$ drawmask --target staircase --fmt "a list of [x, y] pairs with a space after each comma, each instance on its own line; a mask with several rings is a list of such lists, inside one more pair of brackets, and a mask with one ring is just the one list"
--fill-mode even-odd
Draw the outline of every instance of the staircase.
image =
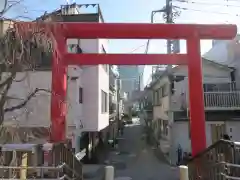
[[224, 140], [219, 140], [219, 141], [215, 143], [202, 152], [198, 154], [188, 162], [189, 180], [240, 180], [240, 144], [239, 142], [235, 142]]
[[0, 146], [1, 149], [0, 154], [0, 175], [1, 179], [25, 179], [53, 179], [82, 180], [82, 165], [80, 161], [78, 161], [71, 149], [64, 143], [52, 144], [47, 143], [42, 145], [38, 144], [5, 144]]

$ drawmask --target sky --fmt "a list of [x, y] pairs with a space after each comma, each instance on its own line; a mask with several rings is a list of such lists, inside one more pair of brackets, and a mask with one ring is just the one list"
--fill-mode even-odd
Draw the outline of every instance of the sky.
[[[197, 23], [201, 24], [218, 23], [227, 23], [238, 24], [240, 17], [240, 0], [192, 0], [187, 0], [184, 2], [178, 2], [183, 0], [173, 0], [173, 5], [179, 7], [177, 8], [182, 14], [176, 19], [175, 23]], [[79, 4], [95, 3], [99, 3], [100, 5], [105, 22], [130, 23], [149, 23], [150, 19], [151, 11], [160, 9], [165, 5], [165, 0], [94, 0], [76, 0], [75, 2]], [[7, 15], [10, 17], [14, 18], [18, 16], [22, 16], [33, 19], [41, 15], [46, 11], [50, 12], [58, 8], [67, 1], [62, 0], [23, 0], [23, 2], [10, 11]], [[144, 53], [146, 45], [146, 40], [113, 40], [109, 42], [108, 53]], [[150, 43], [149, 53], [166, 53], [166, 40], [152, 40]], [[149, 80], [152, 69], [152, 66], [146, 66], [144, 73], [144, 84], [146, 84]], [[202, 54], [211, 48], [211, 40], [201, 42], [201, 50]], [[157, 14], [154, 19], [155, 23], [163, 23], [162, 14]], [[181, 52], [185, 54], [186, 50], [185, 42], [181, 40]]]

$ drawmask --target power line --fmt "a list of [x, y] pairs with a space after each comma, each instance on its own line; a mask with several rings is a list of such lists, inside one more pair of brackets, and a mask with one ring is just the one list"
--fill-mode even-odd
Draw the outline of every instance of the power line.
[[236, 2], [240, 2], [239, 0], [223, 0], [226, 1], [231, 1]]
[[146, 42], [141, 45], [135, 48], [131, 51], [126, 54], [132, 53], [136, 51], [142, 47], [147, 46], [147, 43], [149, 42]]
[[206, 5], [211, 6], [221, 6], [232, 7], [236, 7], [236, 8], [240, 7], [240, 5], [226, 4], [217, 3], [213, 3], [209, 2], [211, 3], [203, 2], [194, 1], [180, 0], [175, 0], [175, 2], [183, 3], [194, 4]]
[[232, 14], [225, 12], [210, 11], [205, 10], [195, 9], [184, 7], [174, 6], [174, 7], [179, 9], [193, 11], [202, 12], [216, 14], [227, 15], [239, 17], [240, 15], [240, 14]]

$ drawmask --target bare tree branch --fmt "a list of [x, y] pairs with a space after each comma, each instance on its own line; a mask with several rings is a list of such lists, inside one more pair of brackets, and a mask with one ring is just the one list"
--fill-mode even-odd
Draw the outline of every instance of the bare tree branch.
[[23, 108], [28, 102], [29, 100], [30, 102], [31, 98], [33, 98], [37, 92], [42, 91], [46, 92], [51, 93], [51, 91], [46, 89], [41, 89], [37, 88], [31, 93], [30, 93], [26, 99], [18, 105], [12, 107], [6, 108], [5, 107], [4, 112], [7, 112], [14, 111], [14, 110]]
[[11, 1], [11, 4], [7, 5], [10, 1], [8, 1], [6, 0], [7, 4], [6, 2], [4, 10], [0, 13], [4, 14], [8, 11], [13, 7], [21, 3], [22, 1], [23, 0], [15, 1]]
[[[39, 91], [46, 92], [52, 94], [52, 91], [45, 89], [37, 88], [32, 92], [29, 93], [25, 99], [18, 99], [20, 100], [19, 104], [10, 107], [8, 106], [11, 99], [15, 99], [17, 98], [12, 98], [9, 92], [13, 83], [23, 83], [28, 76], [28, 71], [34, 70], [42, 59], [42, 53], [47, 53], [47, 55], [51, 55], [52, 51], [52, 46], [53, 42], [42, 25], [36, 22], [35, 26], [32, 31], [27, 29], [23, 30], [19, 27], [15, 27], [13, 24], [19, 19], [33, 20], [25, 14], [20, 14], [12, 19], [6, 17], [9, 11], [11, 11], [17, 6], [25, 4], [20, 4], [25, 0], [1, 0], [6, 2], [4, 7], [0, 11], [0, 17], [3, 21], [4, 28], [4, 32], [1, 33], [0, 40], [0, 134], [1, 140], [6, 140], [6, 142], [10, 142], [18, 136], [20, 137], [20, 142], [27, 138], [22, 132], [23, 130], [15, 124], [13, 124], [17, 126], [14, 131], [11, 127], [4, 126], [7, 124], [3, 124], [4, 120], [8, 121], [4, 117], [6, 118], [5, 113], [14, 111], [20, 109], [27, 110], [29, 109], [25, 107], [33, 97], [35, 97]], [[15, 79], [19, 73], [23, 73], [27, 73], [23, 77]], [[12, 113], [9, 120], [10, 120], [19, 118], [19, 114], [17, 117], [12, 117]], [[7, 138], [11, 136], [11, 139]], [[54, 94], [53, 95], [58, 96]]]

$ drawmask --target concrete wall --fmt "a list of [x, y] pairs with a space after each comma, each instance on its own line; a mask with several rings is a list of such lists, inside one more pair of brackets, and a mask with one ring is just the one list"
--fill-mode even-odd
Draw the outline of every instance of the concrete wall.
[[231, 139], [234, 141], [240, 142], [240, 134], [239, 127], [240, 129], [240, 124], [239, 120], [235, 120], [237, 121], [227, 121], [225, 122], [226, 128], [226, 132], [229, 136], [233, 136], [232, 137]]
[[[183, 150], [184, 153], [184, 151], [189, 152], [191, 152], [191, 141], [189, 135], [189, 130], [188, 123], [187, 121], [185, 122], [175, 122], [172, 127], [173, 136], [172, 141], [171, 150], [171, 158], [172, 162], [176, 162], [177, 158], [177, 154], [176, 152], [179, 144], [180, 144]], [[239, 130], [240, 126], [240, 122], [236, 121], [228, 121], [226, 118], [226, 121], [210, 121], [206, 122], [206, 138], [207, 146], [209, 146], [212, 144], [211, 125], [212, 124], [225, 124], [226, 132], [229, 136], [233, 136], [232, 137], [231, 139], [234, 141], [240, 142], [240, 132]]]
[[[78, 77], [74, 80], [70, 78], [68, 80], [68, 89], [67, 102], [68, 108], [67, 119], [69, 130], [73, 127], [83, 125], [82, 131], [98, 131], [108, 126], [109, 118], [108, 113], [104, 114], [101, 114], [101, 90], [103, 90], [107, 93], [109, 93], [109, 74], [102, 68], [102, 65], [95, 66], [84, 66], [81, 68], [77, 66], [68, 66], [68, 77]], [[5, 118], [5, 122], [18, 124], [22, 126], [44, 126], [48, 127], [50, 124], [50, 93], [40, 92], [27, 103], [26, 108], [21, 109], [10, 113], [6, 113]], [[35, 72], [21, 73], [17, 74], [16, 80], [25, 79], [21, 82], [14, 82], [9, 92], [9, 96], [19, 98], [18, 100], [12, 100], [8, 101], [7, 106], [11, 106], [22, 101], [36, 88], [41, 88], [51, 90], [51, 71], [33, 71]], [[106, 46], [106, 42], [99, 40], [92, 40], [86, 39], [78, 41], [77, 39], [69, 39], [66, 44], [79, 44], [84, 53], [99, 53], [101, 45]], [[79, 87], [83, 87], [83, 104], [79, 103]]]
[[[40, 91], [42, 92], [37, 93], [35, 97], [31, 98], [31, 99], [24, 108], [19, 109], [14, 111], [10, 113], [5, 113], [5, 123], [12, 124], [18, 124], [22, 126], [28, 126], [32, 127], [35, 126], [48, 127], [50, 124], [50, 99], [51, 93], [44, 92]], [[12, 97], [15, 99], [7, 100], [6, 107], [14, 106], [19, 104], [25, 100], [27, 96], [37, 88], [45, 89], [51, 91], [51, 72], [45, 71], [37, 71], [39, 72], [34, 72], [18, 73], [8, 93], [8, 96]], [[21, 82], [16, 82], [21, 80]]]
[[[171, 129], [172, 133], [171, 145], [170, 152], [170, 160], [171, 158], [172, 162], [176, 162], [177, 160], [177, 150], [180, 143], [181, 149], [182, 147], [183, 152], [191, 152], [191, 142], [189, 130], [189, 124], [186, 120], [186, 122], [176, 122], [172, 125]], [[207, 146], [209, 146], [212, 144], [211, 125], [212, 124], [222, 124], [225, 122], [221, 121], [209, 121], [207, 122], [206, 123], [206, 138]], [[239, 134], [239, 140], [240, 138], [240, 132]]]

